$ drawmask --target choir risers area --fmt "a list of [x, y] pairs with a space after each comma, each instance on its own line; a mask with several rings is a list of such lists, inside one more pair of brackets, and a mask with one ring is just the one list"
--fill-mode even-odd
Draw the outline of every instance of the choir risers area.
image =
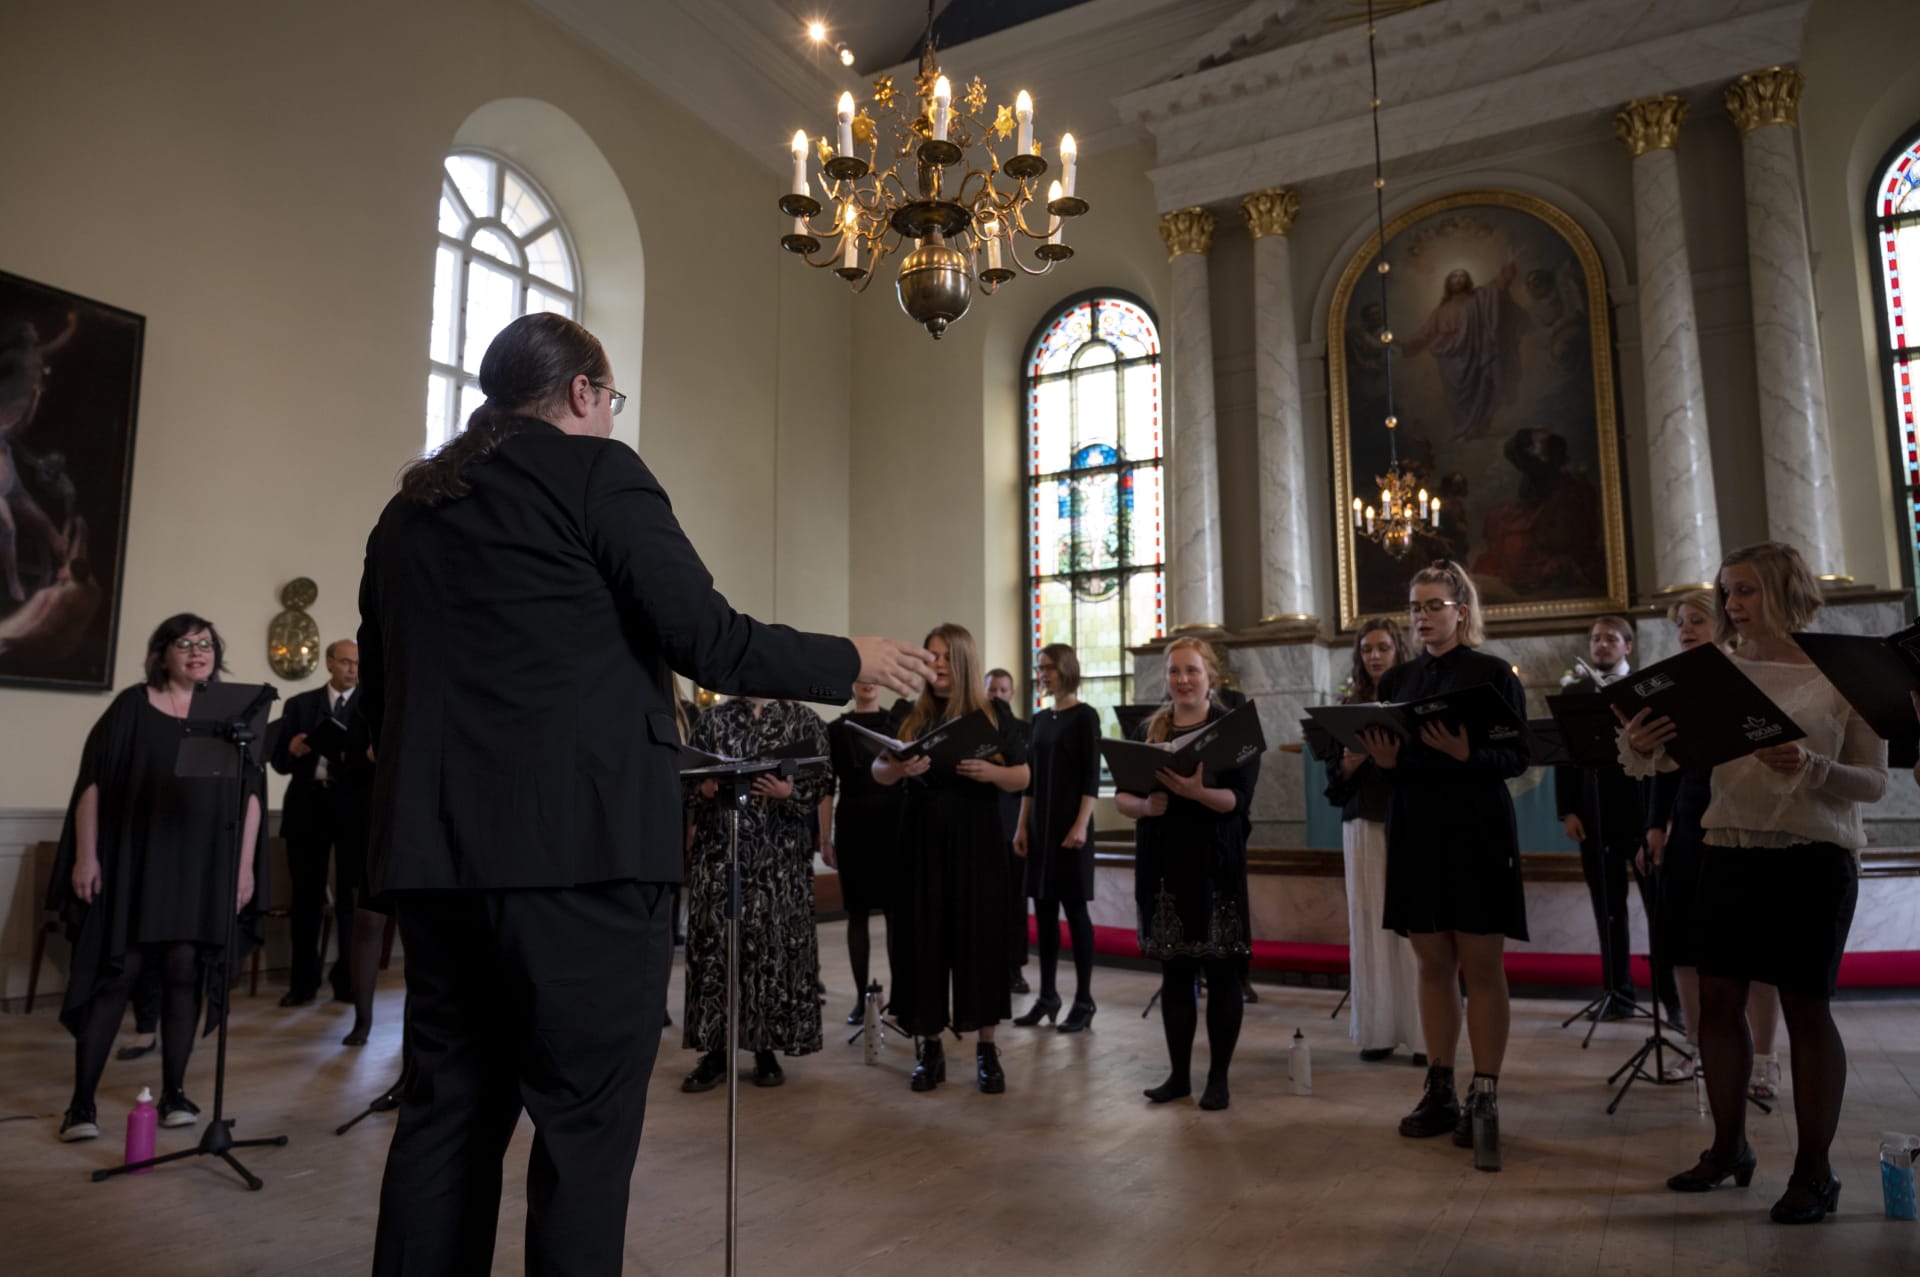
[[[1321, 799], [1321, 767], [1304, 755], [1272, 747], [1264, 759], [1252, 813], [1250, 896], [1255, 939], [1344, 946], [1347, 941], [1346, 909], [1339, 848], [1338, 815]], [[1882, 801], [1866, 810], [1869, 844], [1849, 951], [1920, 951], [1920, 790], [1908, 773], [1895, 773]], [[1593, 955], [1597, 949], [1589, 899], [1579, 871], [1576, 848], [1561, 835], [1553, 818], [1550, 774], [1536, 768], [1512, 783], [1521, 817], [1530, 942], [1509, 945], [1516, 952]], [[1349, 675], [1349, 638], [1247, 634], [1222, 639], [1232, 685], [1258, 704], [1269, 746], [1295, 745], [1306, 706], [1331, 702]], [[1517, 666], [1534, 716], [1545, 716], [1545, 696], [1558, 691], [1561, 677], [1585, 651], [1590, 618], [1571, 618], [1564, 622], [1528, 624], [1528, 634], [1494, 631], [1483, 648]], [[1835, 592], [1813, 628], [1836, 633], [1887, 634], [1913, 619], [1903, 593]], [[1122, 840], [1099, 862], [1096, 925], [1133, 927], [1130, 848]], [[1677, 651], [1663, 612], [1641, 607], [1632, 614], [1640, 634], [1633, 664], [1641, 668]], [[1159, 700], [1163, 691], [1162, 661], [1156, 649], [1135, 651], [1135, 696], [1142, 703]], [[1637, 897], [1631, 904], [1635, 951], [1645, 951], [1645, 926]], [[1117, 833], [1123, 823], [1109, 815], [1098, 824]]]

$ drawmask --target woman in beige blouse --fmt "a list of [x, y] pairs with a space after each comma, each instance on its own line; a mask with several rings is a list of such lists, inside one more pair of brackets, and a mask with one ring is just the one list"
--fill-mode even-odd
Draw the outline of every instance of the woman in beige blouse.
[[[1803, 740], [1765, 747], [1713, 770], [1711, 799], [1704, 816], [1699, 919], [1700, 1044], [1715, 1125], [1715, 1141], [1694, 1167], [1667, 1180], [1673, 1191], [1706, 1192], [1730, 1176], [1744, 1188], [1757, 1165], [1745, 1134], [1746, 1085], [1753, 1050], [1743, 1013], [1751, 981], [1777, 985], [1790, 1039], [1798, 1150], [1786, 1192], [1771, 1210], [1776, 1223], [1813, 1223], [1837, 1208], [1839, 1187], [1828, 1158], [1844, 1095], [1847, 1059], [1829, 1007], [1857, 898], [1857, 853], [1865, 841], [1859, 805], [1878, 801], [1886, 786], [1886, 746], [1814, 666], [1790, 636], [1808, 626], [1821, 603], [1818, 585], [1795, 549], [1766, 542], [1727, 555], [1715, 586], [1721, 617], [1717, 640], [1733, 643], [1738, 666], [1807, 733]], [[1674, 736], [1671, 724], [1647, 723], [1634, 735], [1641, 748]]]

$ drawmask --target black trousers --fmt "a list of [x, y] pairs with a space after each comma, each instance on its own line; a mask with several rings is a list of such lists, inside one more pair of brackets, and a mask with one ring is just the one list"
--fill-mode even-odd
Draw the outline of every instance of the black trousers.
[[1614, 850], [1604, 847], [1597, 838], [1587, 838], [1581, 845], [1581, 863], [1595, 919], [1597, 934], [1605, 938], [1607, 967], [1603, 974], [1606, 987], [1625, 997], [1635, 994], [1631, 971], [1627, 884], [1630, 872], [1638, 885], [1642, 905], [1648, 920], [1655, 995], [1669, 1008], [1678, 1006], [1677, 989], [1658, 924], [1658, 899], [1654, 881], [1630, 867], [1632, 850]]
[[616, 1274], [621, 1271], [630, 1186], [661, 1029], [671, 957], [670, 895], [666, 884], [628, 882], [562, 889], [407, 891], [393, 893], [406, 955], [408, 1074], [383, 1182], [373, 1270], [378, 1275], [463, 1275], [491, 1271], [505, 1152], [523, 1108], [536, 1128], [527, 1179], [526, 1270], [529, 1274]]
[[[291, 948], [291, 991], [305, 996], [314, 993], [323, 981], [319, 946], [326, 901], [327, 874], [334, 848], [331, 838], [289, 837], [287, 843], [291, 895], [290, 916]], [[352, 917], [352, 897], [336, 888], [334, 905], [336, 927], [331, 982], [335, 993], [343, 997], [352, 996], [348, 963]]]
[[1010, 843], [1007, 853], [1008, 928], [1010, 975], [1017, 976], [1025, 966], [1030, 946], [1028, 935], [1029, 923], [1029, 901], [1026, 889], [1026, 860], [1013, 854]]

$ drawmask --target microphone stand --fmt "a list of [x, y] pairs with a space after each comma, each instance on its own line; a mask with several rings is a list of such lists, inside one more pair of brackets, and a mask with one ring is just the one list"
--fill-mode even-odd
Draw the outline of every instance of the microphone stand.
[[727, 1124], [725, 1240], [725, 1273], [730, 1277], [737, 1275], [738, 1240], [738, 1070], [734, 1065], [739, 1037], [740, 931], [743, 917], [739, 851], [739, 818], [750, 800], [753, 782], [763, 775], [789, 780], [822, 770], [830, 761], [825, 757], [727, 760], [715, 765], [683, 768], [680, 775], [694, 781], [714, 780], [719, 785], [718, 797], [728, 811], [728, 851], [725, 907], [727, 968], [726, 996]]
[[[246, 771], [259, 738], [259, 727], [278, 691], [268, 684], [259, 686], [200, 683], [182, 725], [185, 734], [176, 762], [176, 777], [217, 779], [231, 772], [236, 796], [231, 857], [227, 866], [225, 946], [213, 974], [223, 995], [217, 1038], [214, 1103], [211, 1117], [196, 1147], [92, 1172], [92, 1182], [192, 1157], [217, 1157], [237, 1173], [251, 1191], [259, 1191], [265, 1184], [233, 1155], [233, 1149], [287, 1145], [287, 1135], [241, 1140], [231, 1138], [232, 1119], [224, 1116], [224, 1090], [232, 995], [231, 969], [237, 940], [237, 897], [240, 866], [245, 850]], [[221, 742], [231, 743], [231, 756]]]

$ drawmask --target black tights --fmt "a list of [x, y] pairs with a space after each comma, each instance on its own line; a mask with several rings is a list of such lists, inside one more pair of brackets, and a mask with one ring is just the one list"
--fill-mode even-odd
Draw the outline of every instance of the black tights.
[[[1781, 990], [1780, 1000], [1790, 1044], [1797, 1141], [1794, 1172], [1818, 1180], [1830, 1174], [1829, 1151], [1838, 1123], [1845, 1089], [1847, 1061], [1844, 1045], [1830, 1013], [1830, 999]], [[1746, 1014], [1749, 982], [1700, 974], [1699, 1044], [1715, 1126], [1713, 1154], [1724, 1164], [1735, 1158], [1746, 1145], [1745, 1122], [1753, 1050]]]
[[1056, 974], [1060, 950], [1059, 921], [1063, 909], [1068, 923], [1076, 983], [1075, 1004], [1091, 1005], [1090, 980], [1094, 954], [1094, 937], [1087, 902], [1083, 900], [1035, 899], [1034, 909], [1037, 925], [1041, 997], [1056, 996]]
[[[868, 989], [870, 972], [871, 942], [869, 927], [870, 911], [849, 909], [847, 913], [847, 946], [854, 982], [856, 1001], [863, 1000]], [[881, 914], [884, 926], [885, 915]]]
[[134, 987], [145, 964], [154, 962], [160, 966], [162, 989], [160, 1024], [164, 1093], [182, 1090], [198, 1017], [200, 995], [197, 945], [191, 942], [172, 942], [128, 947], [121, 972], [97, 988], [75, 1048], [76, 1070], [72, 1108], [93, 1109], [95, 1094]]
[[1242, 1025], [1244, 1009], [1241, 997], [1237, 958], [1212, 959], [1175, 958], [1164, 962], [1161, 995], [1162, 1020], [1172, 1071], [1169, 1083], [1179, 1087], [1190, 1086], [1191, 1052], [1198, 1021], [1196, 980], [1204, 970], [1209, 994], [1207, 1001], [1207, 1032], [1210, 1055], [1208, 1083], [1224, 1084]]
[[356, 1029], [370, 1028], [381, 953], [389, 920], [387, 915], [370, 909], [362, 902], [354, 909], [351, 937], [352, 949], [348, 964], [352, 985]]

